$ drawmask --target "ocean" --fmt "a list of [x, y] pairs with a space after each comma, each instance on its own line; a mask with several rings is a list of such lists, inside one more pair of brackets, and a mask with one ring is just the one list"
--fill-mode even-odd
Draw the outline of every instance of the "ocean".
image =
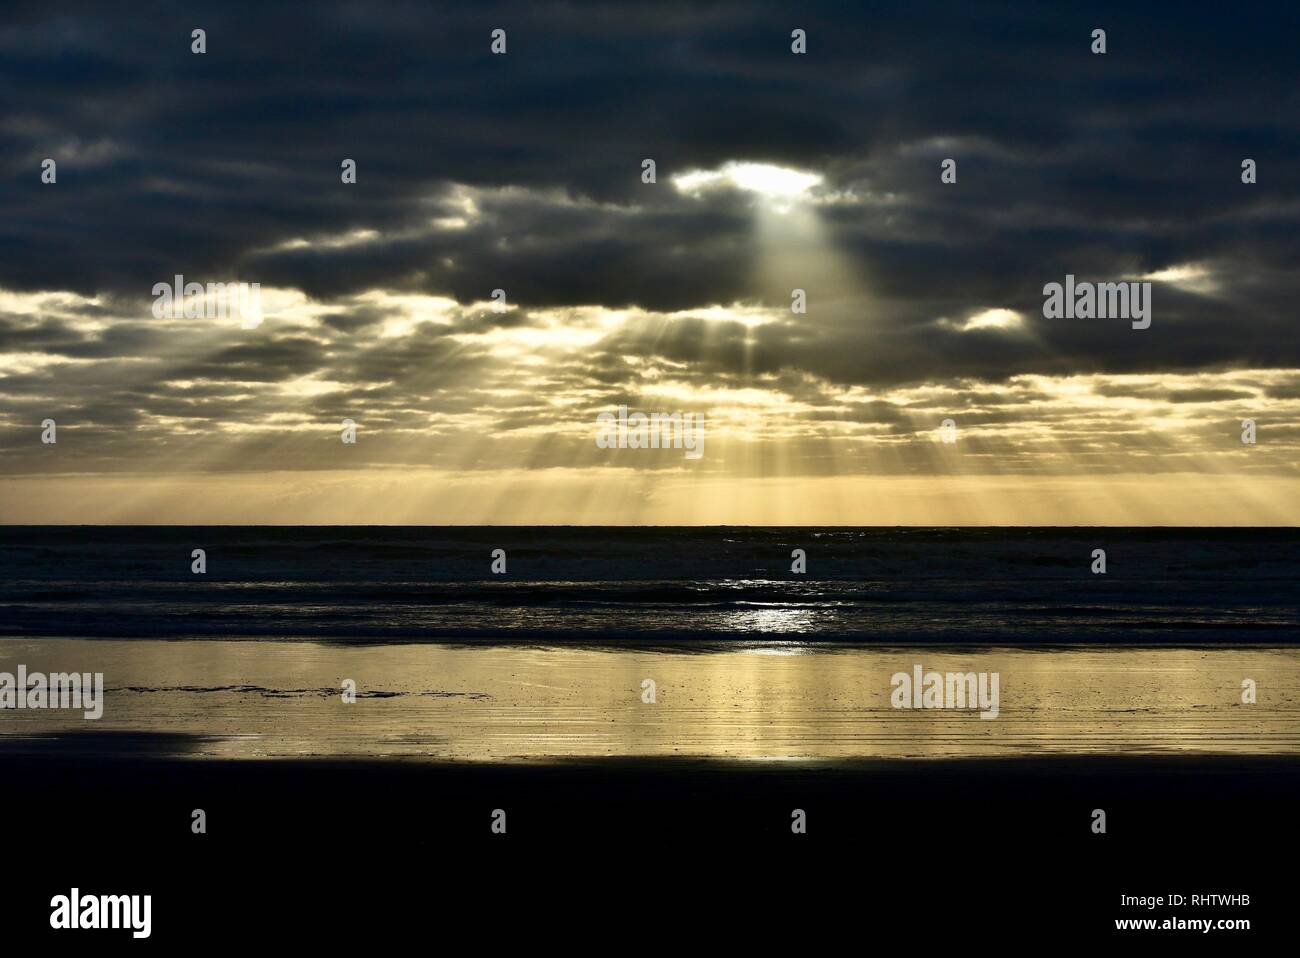
[[[1300, 636], [1300, 529], [813, 528], [47, 527], [0, 527], [0, 635], [135, 639], [298, 639], [321, 642], [491, 641], [730, 648], [767, 642], [1048, 646], [1075, 645], [1289, 646]], [[195, 548], [206, 552], [206, 574], [190, 571]], [[791, 552], [805, 552], [807, 573], [793, 574]], [[490, 572], [495, 549], [505, 550], [505, 574]], [[1106, 551], [1106, 574], [1091, 572], [1097, 548]]]

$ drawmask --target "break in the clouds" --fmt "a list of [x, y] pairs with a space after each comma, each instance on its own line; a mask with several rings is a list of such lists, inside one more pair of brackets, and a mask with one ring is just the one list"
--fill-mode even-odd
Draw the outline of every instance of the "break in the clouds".
[[[1091, 4], [1086, 9], [932, 4], [889, 11], [835, 4], [319, 4], [293, 9], [257, 4], [18, 5], [6, 7], [0, 39], [0, 469], [6, 476], [232, 473], [306, 477], [315, 471], [428, 468], [446, 475], [684, 473], [715, 483], [782, 477], [1092, 476], [1154, 474], [1293, 478], [1300, 437], [1300, 338], [1294, 335], [1300, 259], [1300, 89], [1294, 82], [1295, 11]], [[709, 453], [693, 464], [676, 457], [612, 458], [592, 442], [595, 414], [621, 405], [707, 414]], [[1043, 286], [1065, 279], [1151, 283], [1153, 323], [1043, 317]], [[192, 281], [260, 283], [262, 323], [153, 315], [151, 288], [179, 274]], [[38, 442], [43, 419], [59, 422], [58, 456]], [[944, 418], [958, 424], [956, 449], [935, 439]], [[343, 418], [360, 425], [355, 447], [337, 440]], [[1242, 419], [1259, 422], [1258, 445], [1240, 443]], [[507, 31], [507, 54], [489, 52], [494, 28]], [[793, 28], [807, 31], [808, 53], [790, 52]], [[207, 53], [190, 53], [192, 29], [206, 30]], [[1107, 53], [1090, 52], [1095, 27], [1107, 29]], [[57, 161], [57, 183], [41, 183], [43, 159]], [[1258, 182], [1242, 183], [1242, 159], [1256, 161]], [[342, 160], [356, 161], [356, 184], [341, 182]], [[956, 183], [940, 181], [944, 159], [956, 159]], [[791, 311], [793, 289], [806, 291], [807, 312]], [[644, 159], [655, 160], [656, 182], [642, 181]]]

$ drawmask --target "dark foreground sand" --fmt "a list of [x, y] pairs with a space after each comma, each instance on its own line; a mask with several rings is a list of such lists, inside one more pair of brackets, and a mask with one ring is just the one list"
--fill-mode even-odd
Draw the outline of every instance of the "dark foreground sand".
[[[157, 937], [204, 929], [207, 938], [238, 941], [253, 926], [284, 941], [333, 935], [358, 943], [374, 932], [460, 927], [491, 937], [532, 928], [534, 934], [668, 935], [680, 944], [683, 921], [736, 947], [742, 939], [802, 941], [845, 923], [861, 935], [927, 934], [942, 925], [985, 945], [1114, 937], [1114, 918], [1167, 914], [1119, 907], [1120, 894], [1250, 894], [1246, 910], [1174, 909], [1184, 917], [1251, 917], [1255, 926], [1231, 942], [1263, 942], [1283, 927], [1294, 884], [1280, 873], [1294, 868], [1300, 761], [1290, 758], [1202, 756], [985, 759], [817, 764], [674, 760], [617, 760], [493, 765], [387, 762], [183, 760], [164, 756], [176, 743], [121, 739], [116, 752], [97, 734], [93, 753], [75, 736], [0, 754], [11, 863], [25, 879], [9, 900], [9, 927], [39, 934], [49, 915], [49, 898], [72, 887], [152, 892]], [[807, 835], [791, 834], [791, 810], [807, 811]], [[190, 833], [193, 808], [207, 811], [207, 835]], [[492, 810], [506, 810], [507, 834], [491, 834]], [[1107, 834], [1091, 833], [1095, 808], [1107, 811]]]

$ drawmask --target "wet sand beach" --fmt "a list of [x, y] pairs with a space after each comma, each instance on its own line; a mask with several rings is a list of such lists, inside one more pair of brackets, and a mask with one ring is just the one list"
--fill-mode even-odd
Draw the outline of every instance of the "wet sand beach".
[[[0, 639], [0, 670], [104, 672], [104, 717], [88, 722], [75, 710], [7, 710], [0, 714], [0, 740], [36, 751], [51, 733], [175, 736], [188, 758], [396, 758], [467, 762], [670, 757], [778, 761], [1149, 754], [1300, 755], [1300, 649], [1025, 649], [830, 648], [782, 643], [723, 652], [655, 651], [516, 646], [346, 645], [294, 642], [42, 640]], [[917, 667], [940, 673], [998, 674], [997, 716], [982, 720], [977, 708], [894, 708], [891, 677]], [[1257, 701], [1243, 704], [1242, 680], [1255, 681]], [[355, 682], [356, 702], [344, 703], [343, 688]]]

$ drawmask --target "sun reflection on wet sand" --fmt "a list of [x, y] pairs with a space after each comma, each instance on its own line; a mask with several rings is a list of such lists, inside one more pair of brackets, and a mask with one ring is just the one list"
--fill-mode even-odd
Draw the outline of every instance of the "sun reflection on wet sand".
[[[76, 711], [0, 711], [0, 743], [35, 748], [51, 733], [170, 733], [189, 743], [189, 753], [213, 758], [382, 756], [476, 761], [619, 756], [701, 756], [750, 760], [789, 760], [1191, 752], [1235, 754], [1300, 754], [1300, 650], [1140, 649], [993, 650], [825, 648], [773, 642], [737, 651], [696, 652], [422, 645], [366, 646], [288, 642], [41, 640], [0, 639], [0, 670], [104, 671], [107, 694], [103, 719], [87, 723]], [[919, 664], [938, 671], [997, 671], [1002, 679], [998, 719], [984, 722], [975, 711], [893, 709], [890, 676]], [[1258, 705], [1242, 704], [1241, 683], [1249, 677], [1259, 684]], [[340, 688], [349, 677], [357, 683], [358, 702], [343, 704]], [[656, 682], [656, 702], [643, 703], [640, 685], [646, 677]]]

